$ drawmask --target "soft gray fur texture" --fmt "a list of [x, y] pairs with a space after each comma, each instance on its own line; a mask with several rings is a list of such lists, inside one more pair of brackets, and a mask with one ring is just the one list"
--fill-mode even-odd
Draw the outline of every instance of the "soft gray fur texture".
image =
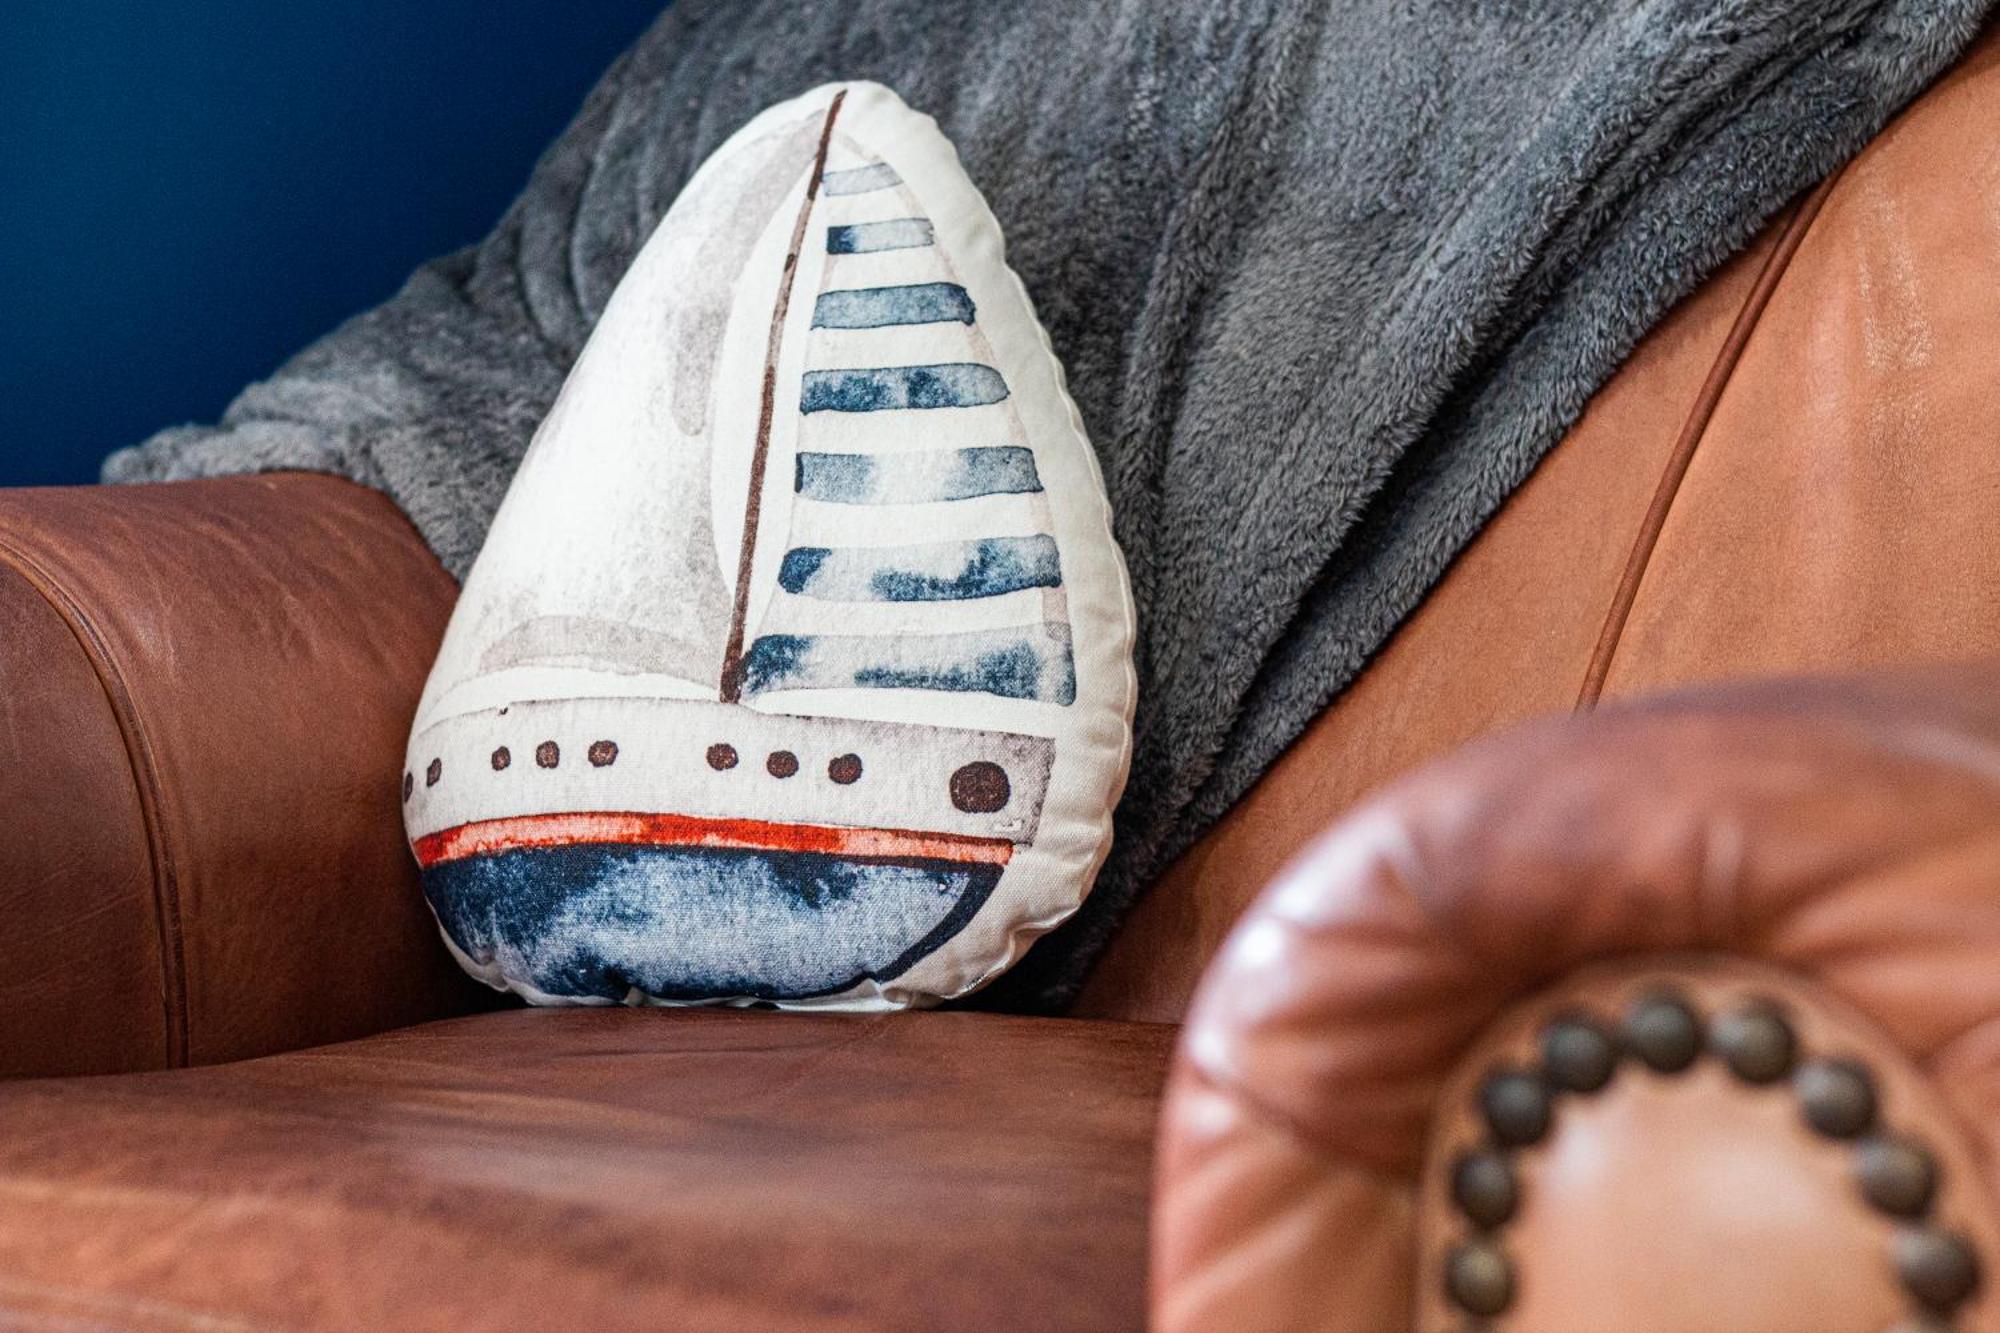
[[105, 478], [124, 482], [294, 467], [339, 473], [390, 493], [456, 575], [466, 571], [519, 458], [620, 276], [696, 164], [757, 110], [828, 80], [878, 79], [939, 119], [995, 210], [1100, 452], [1141, 613], [1136, 758], [1112, 856], [1086, 906], [983, 998], [997, 1008], [1061, 1008], [1140, 889], [1234, 802], [1360, 668], [1572, 421], [1649, 326], [1781, 206], [1851, 155], [1964, 48], [1991, 0], [682, 0], [610, 71], [487, 241], [423, 267], [396, 298], [339, 329], [239, 396], [219, 426], [173, 429], [106, 462]]

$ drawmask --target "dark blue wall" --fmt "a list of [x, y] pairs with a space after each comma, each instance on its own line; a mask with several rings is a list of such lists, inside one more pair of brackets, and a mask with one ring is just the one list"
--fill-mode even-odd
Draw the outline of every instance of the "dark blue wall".
[[102, 455], [170, 423], [214, 419], [238, 388], [343, 318], [390, 295], [418, 262], [481, 237], [521, 187], [542, 147], [562, 129], [599, 73], [646, 25], [666, 0], [129, 0], [0, 0], [0, 485], [93, 480]]

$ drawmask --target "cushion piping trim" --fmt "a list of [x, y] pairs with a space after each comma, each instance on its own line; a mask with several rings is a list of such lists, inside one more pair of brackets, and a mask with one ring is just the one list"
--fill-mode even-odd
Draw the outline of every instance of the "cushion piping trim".
[[178, 874], [167, 844], [162, 789], [152, 747], [133, 696], [106, 638], [78, 599], [45, 567], [6, 536], [0, 534], [0, 561], [18, 573], [66, 623], [93, 669], [119, 727], [139, 802], [153, 874], [154, 901], [161, 960], [167, 1067], [184, 1067], [188, 1062], [189, 1038], [187, 977]]
[[1601, 696], [1639, 590], [1681, 486], [1721, 398], [1767, 306], [1825, 202], [1844, 173], [1843, 166], [1815, 188], [1796, 208], [1762, 267], [1719, 351], [1686, 419], [1637, 532], [1622, 575], [1615, 590], [1576, 701], [1575, 712], [1590, 712]]

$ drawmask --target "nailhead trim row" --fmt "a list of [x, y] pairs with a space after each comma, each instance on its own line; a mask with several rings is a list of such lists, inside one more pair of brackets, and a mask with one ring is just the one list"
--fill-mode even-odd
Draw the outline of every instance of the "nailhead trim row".
[[1738, 1081], [1750, 1087], [1772, 1087], [1788, 1079], [1802, 1116], [1815, 1133], [1849, 1148], [1858, 1189], [1868, 1204], [1895, 1224], [1889, 1254], [1912, 1308], [1910, 1317], [1888, 1333], [1949, 1333], [1953, 1314], [1979, 1286], [1982, 1265], [1967, 1237], [1934, 1224], [1930, 1216], [1940, 1177], [1936, 1157], [1917, 1138], [1881, 1127], [1874, 1079], [1864, 1064], [1848, 1058], [1806, 1058], [1781, 1005], [1761, 997], [1736, 1006], [1709, 1022], [1679, 992], [1664, 987], [1640, 995], [1614, 1027], [1584, 1009], [1566, 1011], [1546, 1023], [1538, 1039], [1540, 1059], [1533, 1067], [1498, 1066], [1482, 1080], [1476, 1099], [1488, 1142], [1459, 1156], [1448, 1181], [1453, 1204], [1472, 1232], [1448, 1251], [1444, 1265], [1444, 1292], [1455, 1307], [1482, 1320], [1504, 1313], [1517, 1293], [1519, 1275], [1503, 1248], [1501, 1231], [1518, 1211], [1522, 1189], [1514, 1155], [1544, 1141], [1553, 1126], [1559, 1097], [1592, 1095], [1608, 1085], [1628, 1056], [1661, 1075], [1678, 1075], [1707, 1054], [1720, 1059]]

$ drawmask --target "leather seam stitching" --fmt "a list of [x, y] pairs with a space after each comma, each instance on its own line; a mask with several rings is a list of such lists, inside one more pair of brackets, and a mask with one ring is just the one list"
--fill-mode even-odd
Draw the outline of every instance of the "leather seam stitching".
[[164, 807], [157, 767], [134, 699], [105, 637], [79, 602], [48, 569], [5, 537], [0, 535], [0, 560], [17, 572], [62, 619], [88, 660], [119, 728], [140, 807], [153, 877], [155, 917], [160, 947], [167, 1065], [179, 1068], [187, 1063], [189, 1036], [185, 952], [177, 874], [166, 843]]
[[1641, 586], [1681, 486], [1722, 397], [1766, 309], [1826, 201], [1845, 172], [1845, 164], [1817, 186], [1798, 206], [1761, 268], [1705, 378], [1664, 467], [1653, 498], [1638, 528], [1624, 571], [1614, 592], [1573, 711], [1588, 712], [1598, 703]]

